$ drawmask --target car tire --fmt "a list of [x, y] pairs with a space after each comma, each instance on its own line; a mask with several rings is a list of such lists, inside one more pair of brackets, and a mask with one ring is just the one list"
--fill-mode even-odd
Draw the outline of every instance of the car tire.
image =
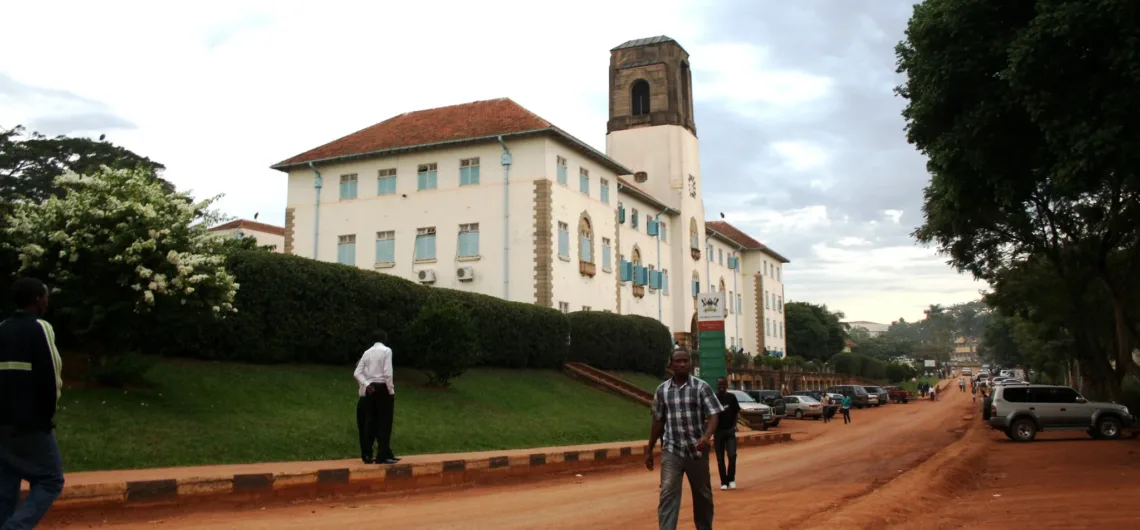
[[801, 420], [803, 419], [804, 415], [803, 410], [796, 410], [795, 415], [796, 419]]
[[904, 404], [906, 404], [910, 401], [907, 399], [903, 399], [902, 402]]
[[1038, 431], [1036, 424], [1032, 420], [1026, 419], [1017, 419], [1011, 425], [1009, 430], [1012, 440], [1023, 443], [1033, 441]]
[[780, 419], [776, 419], [771, 423], [771, 427], [778, 427], [781, 421]]
[[1006, 428], [1003, 432], [1009, 440], [1013, 441], [1017, 441], [1014, 436], [1011, 429]]
[[1120, 421], [1113, 417], [1104, 417], [1099, 420], [1095, 426], [1096, 438], [1107, 440], [1112, 440], [1119, 439], [1121, 435], [1121, 425]]

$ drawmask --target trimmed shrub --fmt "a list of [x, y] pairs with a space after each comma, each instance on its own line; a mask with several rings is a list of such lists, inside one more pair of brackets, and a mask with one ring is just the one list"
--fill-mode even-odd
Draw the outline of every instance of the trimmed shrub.
[[472, 317], [461, 304], [442, 293], [432, 293], [419, 314], [406, 331], [409, 340], [416, 345], [417, 354], [414, 358], [414, 365], [429, 374], [429, 384], [444, 387], [478, 363], [480, 352], [479, 340]]
[[596, 368], [610, 370], [635, 371], [660, 376], [664, 376], [664, 369], [670, 357], [673, 343], [668, 328], [656, 320], [636, 315], [616, 315], [611, 313], [587, 311], [570, 313], [566, 318], [570, 326], [569, 360], [588, 364]]

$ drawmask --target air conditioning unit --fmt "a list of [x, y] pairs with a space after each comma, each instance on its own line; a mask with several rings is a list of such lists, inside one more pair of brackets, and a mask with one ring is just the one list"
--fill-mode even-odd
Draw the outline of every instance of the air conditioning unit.
[[436, 275], [434, 270], [430, 269], [426, 269], [418, 271], [418, 278], [420, 282], [425, 284], [434, 283], [436, 280]]
[[457, 269], [457, 278], [461, 281], [473, 281], [474, 277], [474, 270], [472, 266], [464, 266]]

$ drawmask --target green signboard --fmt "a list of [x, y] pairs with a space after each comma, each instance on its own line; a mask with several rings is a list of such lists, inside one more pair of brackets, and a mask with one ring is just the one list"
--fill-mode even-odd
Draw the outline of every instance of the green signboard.
[[727, 372], [725, 352], [724, 311], [725, 306], [721, 293], [700, 293], [698, 297], [698, 345], [700, 353], [699, 377], [714, 387], [718, 378], [727, 377]]

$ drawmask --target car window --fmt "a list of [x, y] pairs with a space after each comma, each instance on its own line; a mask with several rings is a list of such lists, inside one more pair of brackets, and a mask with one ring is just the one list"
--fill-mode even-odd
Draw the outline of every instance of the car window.
[[786, 403], [797, 403], [799, 402], [798, 397], [794, 396], [788, 396], [784, 398], [784, 399]]
[[1077, 403], [1077, 401], [1080, 396], [1073, 388], [1055, 388], [1051, 394], [1053, 404], [1054, 403], [1066, 403], [1070, 404]]
[[1004, 388], [1001, 392], [1001, 397], [1006, 401], [1016, 403], [1021, 403], [1029, 401], [1028, 393], [1029, 389], [1025, 388]]
[[739, 403], [753, 403], [756, 401], [752, 397], [745, 393], [740, 391], [729, 391], [736, 396]]
[[[1025, 401], [1031, 403], [1052, 403], [1052, 398], [1051, 394], [1047, 388], [1030, 388], [1026, 392], [1027, 396]], [[1005, 391], [1007, 392], [1013, 388], [1009, 388]]]

